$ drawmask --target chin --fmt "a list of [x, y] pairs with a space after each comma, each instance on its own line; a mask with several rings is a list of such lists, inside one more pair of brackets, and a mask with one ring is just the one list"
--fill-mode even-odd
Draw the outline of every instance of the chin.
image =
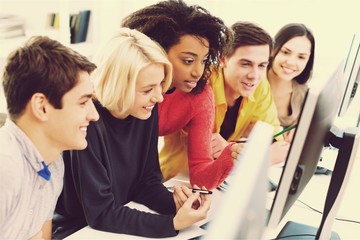
[[152, 113], [147, 113], [149, 114], [140, 114], [136, 116], [133, 116], [141, 120], [146, 120], [150, 118], [151, 114]]

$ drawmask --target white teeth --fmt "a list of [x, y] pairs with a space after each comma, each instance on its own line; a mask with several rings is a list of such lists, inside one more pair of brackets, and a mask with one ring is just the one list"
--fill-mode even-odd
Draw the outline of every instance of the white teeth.
[[294, 72], [295, 70], [285, 67], [283, 67], [284, 72], [289, 74]]
[[87, 127], [80, 127], [80, 131], [86, 132], [87, 131]]
[[143, 107], [148, 110], [151, 110], [155, 107], [153, 106], [146, 106], [148, 107]]

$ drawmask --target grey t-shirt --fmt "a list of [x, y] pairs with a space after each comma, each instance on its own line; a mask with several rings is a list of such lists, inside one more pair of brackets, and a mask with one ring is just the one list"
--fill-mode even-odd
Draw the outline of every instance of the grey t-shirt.
[[61, 192], [63, 184], [64, 167], [62, 158], [61, 156], [48, 166], [52, 176], [47, 180], [38, 174], [37, 172], [43, 169], [42, 158], [40, 154], [31, 141], [17, 125], [9, 119], [7, 119], [4, 126], [0, 128], [0, 206], [0, 239], [28, 239], [40, 231], [45, 221], [52, 219], [53, 214], [57, 199]]

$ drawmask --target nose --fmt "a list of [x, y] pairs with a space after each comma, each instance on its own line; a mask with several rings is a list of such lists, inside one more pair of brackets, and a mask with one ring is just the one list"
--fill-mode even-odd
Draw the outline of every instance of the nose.
[[204, 65], [201, 61], [200, 63], [194, 64], [194, 66], [193, 66], [191, 74], [192, 76], [193, 77], [197, 79], [198, 79], [202, 76], [204, 69], [205, 66]]
[[255, 67], [251, 68], [251, 69], [248, 74], [248, 78], [251, 79], [255, 79], [260, 78], [260, 69], [259, 71], [258, 67]]
[[97, 121], [99, 119], [99, 115], [94, 105], [93, 101], [91, 101], [91, 103], [89, 105], [89, 110], [87, 115], [87, 119], [90, 121]]
[[160, 102], [162, 102], [164, 99], [163, 95], [163, 91], [162, 86], [159, 86], [156, 90], [155, 92], [154, 90], [154, 95], [151, 99], [151, 101], [155, 103]]
[[286, 58], [286, 63], [290, 65], [295, 65], [296, 61], [296, 56], [292, 55], [290, 56], [288, 56], [287, 60]]

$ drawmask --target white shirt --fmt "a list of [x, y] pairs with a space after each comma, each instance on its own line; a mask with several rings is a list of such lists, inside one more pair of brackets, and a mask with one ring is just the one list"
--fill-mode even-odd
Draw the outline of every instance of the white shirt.
[[57, 199], [61, 192], [63, 184], [64, 167], [62, 158], [61, 156], [48, 166], [51, 173], [49, 181], [40, 176], [37, 172], [43, 169], [42, 158], [40, 154], [31, 141], [19, 127], [9, 119], [7, 119], [4, 126], [0, 128], [0, 239], [28, 239], [40, 231], [45, 221], [52, 219]]

